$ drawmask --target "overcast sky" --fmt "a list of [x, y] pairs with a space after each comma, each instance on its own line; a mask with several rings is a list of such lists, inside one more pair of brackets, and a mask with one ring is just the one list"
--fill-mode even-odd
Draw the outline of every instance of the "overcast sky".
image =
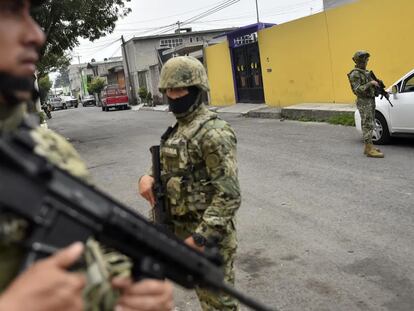
[[[227, 1], [223, 0], [204, 0], [200, 1], [188, 0], [133, 0], [128, 4], [132, 11], [127, 17], [118, 21], [115, 32], [92, 43], [86, 40], [81, 40], [81, 45], [73, 51], [72, 56], [81, 55], [81, 62], [88, 62], [93, 58], [99, 61], [109, 57], [121, 55], [120, 41], [116, 41], [123, 35], [127, 40], [135, 36], [145, 36], [167, 31], [171, 34], [174, 30], [166, 26], [178, 22], [182, 22], [201, 14]], [[323, 0], [258, 0], [260, 22], [279, 24], [322, 11], [323, 5]], [[197, 20], [182, 27], [191, 27], [195, 30], [203, 30], [248, 25], [256, 22], [256, 0], [232, 0], [236, 3], [215, 13]], [[78, 58], [74, 57], [73, 63], [78, 63]]]

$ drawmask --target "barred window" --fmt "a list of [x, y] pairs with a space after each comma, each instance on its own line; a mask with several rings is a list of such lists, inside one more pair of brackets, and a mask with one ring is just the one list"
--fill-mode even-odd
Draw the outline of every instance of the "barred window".
[[170, 39], [161, 39], [160, 42], [160, 47], [163, 47], [172, 48], [180, 45], [183, 44], [183, 39], [181, 38], [174, 38]]

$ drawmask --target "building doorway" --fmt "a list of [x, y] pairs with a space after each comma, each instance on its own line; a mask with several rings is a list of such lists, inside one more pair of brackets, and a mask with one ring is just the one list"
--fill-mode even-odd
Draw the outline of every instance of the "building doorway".
[[259, 47], [257, 42], [246, 44], [233, 48], [233, 55], [235, 74], [236, 89], [238, 102], [245, 103], [264, 103], [264, 95], [262, 75], [261, 69]]
[[229, 43], [230, 53], [232, 61], [234, 84], [237, 103], [265, 103], [263, 84], [261, 63], [260, 62], [260, 54], [258, 40], [258, 31], [274, 26], [274, 24], [262, 23], [258, 23], [239, 28], [226, 34]]

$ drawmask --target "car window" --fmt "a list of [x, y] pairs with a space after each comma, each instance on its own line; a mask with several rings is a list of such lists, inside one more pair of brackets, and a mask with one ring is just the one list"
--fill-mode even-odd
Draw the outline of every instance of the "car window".
[[405, 82], [403, 87], [402, 92], [414, 92], [414, 75], [413, 75], [409, 77]]

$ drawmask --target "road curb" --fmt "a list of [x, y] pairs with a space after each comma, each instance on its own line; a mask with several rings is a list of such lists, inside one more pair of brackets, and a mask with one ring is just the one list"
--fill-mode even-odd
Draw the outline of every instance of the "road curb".
[[331, 110], [327, 110], [297, 109], [281, 109], [281, 117], [285, 119], [296, 120], [304, 120], [323, 121], [327, 121], [333, 117], [342, 116], [346, 116], [353, 117], [355, 111], [347, 111]]

